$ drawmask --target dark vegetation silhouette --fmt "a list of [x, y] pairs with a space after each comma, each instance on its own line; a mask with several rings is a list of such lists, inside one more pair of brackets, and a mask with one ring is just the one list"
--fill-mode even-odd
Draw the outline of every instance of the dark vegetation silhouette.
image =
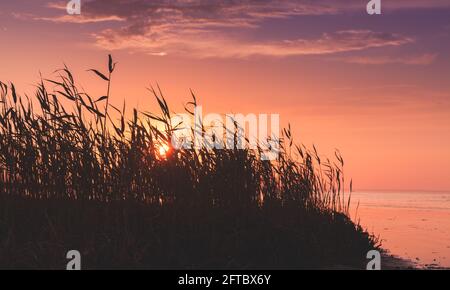
[[[349, 219], [350, 194], [345, 191], [343, 169], [344, 161], [337, 152], [333, 160], [321, 158], [315, 147], [311, 150], [301, 145], [294, 145], [289, 127], [283, 131], [280, 157], [275, 161], [262, 161], [259, 150], [192, 150], [171, 148], [168, 154], [161, 156], [159, 150], [161, 144], [168, 144], [175, 129], [170, 123], [171, 112], [159, 88], [150, 89], [161, 109], [160, 115], [135, 110], [128, 120], [125, 115], [125, 105], [120, 109], [109, 103], [111, 78], [115, 65], [110, 55], [107, 74], [92, 70], [107, 86], [107, 95], [95, 98], [77, 88], [72, 74], [67, 67], [57, 72], [58, 77], [52, 80], [40, 80], [34, 98], [18, 95], [13, 84], [0, 83], [0, 268], [65, 268], [65, 252], [75, 249], [82, 253], [82, 267], [86, 269], [112, 268], [173, 269], [261, 269], [323, 268], [339, 265], [363, 267], [367, 251], [379, 247], [378, 240]], [[197, 102], [193, 94], [193, 101], [187, 104], [186, 110], [190, 112]]]

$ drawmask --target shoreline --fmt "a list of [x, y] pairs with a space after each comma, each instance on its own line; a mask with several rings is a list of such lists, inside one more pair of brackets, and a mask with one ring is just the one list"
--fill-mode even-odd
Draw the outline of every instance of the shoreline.
[[410, 260], [386, 253], [382, 253], [382, 260], [381, 269], [384, 270], [420, 270], [420, 268], [417, 264]]

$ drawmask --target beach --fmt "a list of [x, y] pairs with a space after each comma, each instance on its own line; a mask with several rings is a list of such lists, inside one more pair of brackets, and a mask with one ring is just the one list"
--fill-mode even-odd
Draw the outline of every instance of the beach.
[[358, 222], [370, 232], [378, 235], [382, 241], [382, 246], [390, 255], [411, 261], [416, 268], [450, 268], [450, 227], [447, 223], [450, 219], [450, 193], [446, 192], [388, 192], [360, 191], [353, 193], [351, 214], [354, 221]]

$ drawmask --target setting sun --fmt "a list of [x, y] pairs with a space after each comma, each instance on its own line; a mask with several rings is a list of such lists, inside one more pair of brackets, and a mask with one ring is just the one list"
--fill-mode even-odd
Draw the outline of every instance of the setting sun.
[[156, 145], [156, 150], [155, 150], [161, 158], [166, 158], [168, 156], [170, 149], [170, 147], [166, 144], [159, 144], [161, 145]]

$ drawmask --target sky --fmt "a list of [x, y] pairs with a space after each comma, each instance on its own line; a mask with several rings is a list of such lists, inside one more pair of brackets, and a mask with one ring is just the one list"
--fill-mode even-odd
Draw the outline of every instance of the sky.
[[118, 104], [126, 100], [128, 106], [150, 111], [157, 107], [146, 88], [159, 83], [174, 111], [181, 110], [183, 104], [190, 100], [190, 88], [195, 92], [204, 111], [218, 113], [280, 114], [282, 125], [291, 124], [296, 142], [317, 146], [322, 154], [332, 156], [333, 150], [339, 149], [344, 157], [346, 177], [353, 179], [354, 187], [360, 190], [388, 190], [449, 191], [450, 185], [450, 0], [382, 0], [382, 15], [367, 15], [366, 0], [348, 0], [342, 1], [314, 0], [81, 0], [81, 15], [68, 15], [66, 9], [67, 1], [16, 0], [0, 2], [0, 80], [14, 82], [19, 92], [28, 93], [39, 79], [39, 73], [46, 77], [54, 76], [53, 72], [65, 64], [75, 73], [77, 82], [94, 95], [104, 95], [105, 84], [86, 70], [92, 68], [106, 70], [107, 56], [110, 52], [118, 63], [112, 82], [112, 102]]

